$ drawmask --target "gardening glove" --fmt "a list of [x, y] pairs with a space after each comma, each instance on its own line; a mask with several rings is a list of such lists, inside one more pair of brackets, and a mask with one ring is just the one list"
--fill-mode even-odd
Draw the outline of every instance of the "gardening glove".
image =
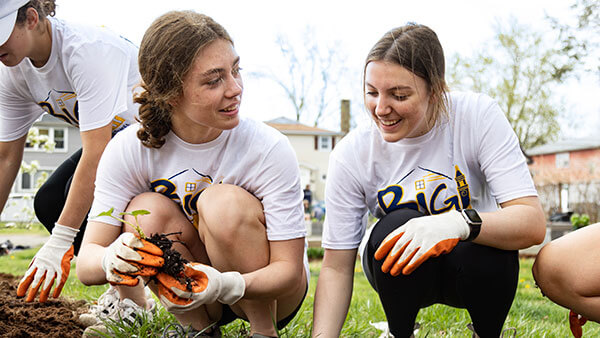
[[381, 269], [385, 273], [389, 272], [393, 276], [397, 276], [401, 272], [406, 275], [410, 274], [425, 261], [431, 257], [436, 257], [450, 252], [457, 244], [461, 240], [468, 238], [470, 229], [462, 215], [454, 209], [446, 213], [420, 217], [411, 219], [388, 235], [383, 241], [375, 253], [375, 259], [380, 260], [386, 257]]
[[[171, 313], [182, 313], [196, 308], [204, 304], [209, 304], [217, 301], [221, 303], [230, 305], [239, 301], [243, 296], [245, 292], [245, 281], [239, 272], [226, 272], [222, 273], [212, 267], [198, 263], [187, 263], [183, 272], [179, 279], [173, 277], [165, 273], [159, 273], [156, 277], [158, 281], [158, 295], [164, 307]], [[189, 281], [189, 287], [185, 284]]]
[[569, 318], [570, 330], [575, 338], [581, 338], [582, 336], [582, 326], [587, 322], [587, 318], [584, 317], [578, 314], [571, 310], [570, 309]]
[[17, 297], [23, 297], [29, 289], [25, 302], [30, 302], [34, 300], [40, 286], [44, 283], [38, 300], [42, 303], [47, 301], [50, 292], [56, 280], [56, 284], [52, 297], [57, 298], [60, 294], [70, 272], [71, 262], [74, 255], [73, 240], [80, 230], [55, 223], [52, 233], [49, 239], [40, 249], [30, 263], [29, 268], [20, 282], [17, 291]]
[[120, 285], [133, 286], [137, 285], [139, 281], [137, 276], [153, 276], [158, 273], [158, 269], [164, 264], [163, 251], [155, 245], [129, 232], [124, 232], [117, 239], [106, 248], [102, 261], [102, 267], [106, 275], [106, 278], [111, 285]]

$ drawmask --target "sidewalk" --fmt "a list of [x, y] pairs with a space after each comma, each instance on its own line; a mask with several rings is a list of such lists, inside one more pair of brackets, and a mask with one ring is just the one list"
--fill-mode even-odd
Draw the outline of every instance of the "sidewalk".
[[45, 243], [48, 239], [50, 235], [42, 235], [20, 234], [0, 234], [0, 243], [4, 243], [8, 240], [15, 246], [21, 245], [27, 247], [27, 246], [32, 248], [40, 246]]

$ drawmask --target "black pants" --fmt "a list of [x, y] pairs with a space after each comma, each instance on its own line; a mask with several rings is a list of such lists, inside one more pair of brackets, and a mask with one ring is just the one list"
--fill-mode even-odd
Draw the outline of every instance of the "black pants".
[[437, 303], [444, 304], [459, 308], [466, 308], [470, 315], [476, 332], [481, 337], [499, 337], [516, 292], [519, 270], [518, 251], [506, 251], [469, 242], [460, 242], [450, 253], [429, 259], [408, 276], [401, 274], [395, 277], [381, 271], [381, 266], [384, 260], [378, 261], [373, 258], [375, 252], [385, 237], [391, 232], [412, 218], [423, 216], [419, 212], [408, 209], [401, 209], [388, 214], [377, 223], [371, 234], [363, 260], [366, 276], [379, 295], [388, 321], [391, 333], [397, 338], [408, 337], [412, 334], [415, 320], [419, 310]]
[[[41, 223], [45, 226], [47, 230], [51, 233], [55, 223], [58, 219], [64, 207], [71, 183], [78, 163], [81, 157], [82, 149], [80, 149], [61, 164], [41, 187], [36, 194], [34, 201], [34, 208], [36, 216]], [[74, 241], [75, 254], [77, 255], [80, 247], [87, 222], [87, 217], [81, 225], [80, 230]]]

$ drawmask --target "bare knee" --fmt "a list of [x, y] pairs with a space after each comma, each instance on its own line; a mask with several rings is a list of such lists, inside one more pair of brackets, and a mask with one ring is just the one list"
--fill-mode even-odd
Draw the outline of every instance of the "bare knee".
[[234, 243], [240, 234], [246, 234], [249, 232], [258, 232], [265, 233], [265, 223], [262, 205], [258, 199], [244, 189], [233, 185], [223, 184], [219, 184], [206, 189], [200, 196], [198, 200], [199, 231], [209, 233], [215, 239], [223, 243], [229, 242]]
[[[127, 214], [139, 210], [145, 210], [151, 213], [137, 216], [137, 220], [133, 215], [125, 215], [124, 219], [130, 223], [139, 225], [147, 235], [155, 233], [164, 233], [170, 231], [171, 223], [176, 220], [181, 220], [186, 221], [185, 217], [176, 203], [175, 203], [167, 197], [159, 193], [153, 192], [145, 192], [133, 198], [128, 205], [126, 209]], [[126, 224], [127, 231], [135, 231], [132, 227]]]
[[564, 259], [561, 245], [554, 242], [551, 242], [544, 246], [540, 251], [537, 256], [532, 269], [533, 276], [537, 284], [540, 288], [543, 294], [552, 299], [553, 299], [574, 291], [575, 282], [566, 267], [569, 262]]

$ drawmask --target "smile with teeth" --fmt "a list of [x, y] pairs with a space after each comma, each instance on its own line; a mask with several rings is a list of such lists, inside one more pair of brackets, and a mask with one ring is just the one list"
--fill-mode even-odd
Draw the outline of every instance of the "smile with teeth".
[[401, 121], [401, 119], [389, 120], [383, 120], [379, 119], [380, 123], [386, 126], [392, 126], [396, 124]]
[[234, 105], [234, 106], [227, 108], [222, 109], [222, 111], [229, 112], [236, 110], [238, 107], [238, 105]]

